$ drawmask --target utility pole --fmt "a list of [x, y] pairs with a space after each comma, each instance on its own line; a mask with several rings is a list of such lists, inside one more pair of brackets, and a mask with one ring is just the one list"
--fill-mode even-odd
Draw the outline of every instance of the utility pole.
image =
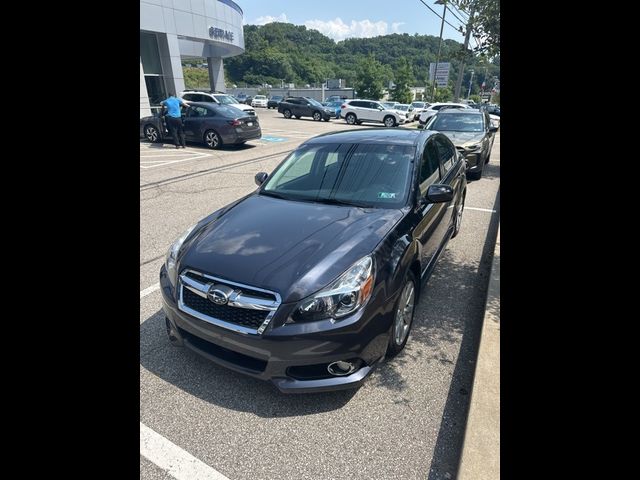
[[438, 51], [434, 68], [433, 84], [431, 98], [432, 104], [435, 100], [436, 81], [439, 61], [440, 57], [442, 41], [443, 29], [447, 7], [446, 4], [446, 0], [437, 0], [433, 3], [437, 4], [441, 4], [444, 6], [442, 20], [441, 24], [439, 44]]
[[[464, 73], [465, 60], [463, 56], [459, 69], [458, 76], [456, 83], [454, 95], [454, 102], [458, 102], [459, 100], [462, 81]], [[474, 12], [474, 6], [472, 6], [470, 10], [468, 24], [467, 22], [465, 38], [463, 47], [464, 55], [466, 56], [469, 41], [472, 30], [472, 24]]]

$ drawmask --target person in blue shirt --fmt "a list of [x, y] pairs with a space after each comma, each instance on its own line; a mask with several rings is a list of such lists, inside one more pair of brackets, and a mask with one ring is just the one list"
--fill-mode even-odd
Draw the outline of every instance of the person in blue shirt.
[[161, 102], [161, 104], [166, 110], [165, 118], [169, 132], [173, 136], [175, 147], [177, 149], [181, 147], [186, 149], [185, 137], [181, 114], [181, 106], [189, 106], [187, 102], [177, 97], [170, 91], [168, 98]]

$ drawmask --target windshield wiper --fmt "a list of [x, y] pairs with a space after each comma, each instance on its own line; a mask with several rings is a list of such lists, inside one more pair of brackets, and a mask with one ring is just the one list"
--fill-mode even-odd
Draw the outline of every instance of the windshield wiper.
[[287, 200], [291, 200], [291, 198], [287, 196], [275, 192], [263, 190], [258, 193], [261, 195], [271, 196], [272, 197]]
[[370, 208], [374, 207], [370, 204], [354, 202], [347, 201], [334, 198], [320, 198], [313, 200], [316, 202], [325, 204], [334, 205], [353, 206], [363, 208]]

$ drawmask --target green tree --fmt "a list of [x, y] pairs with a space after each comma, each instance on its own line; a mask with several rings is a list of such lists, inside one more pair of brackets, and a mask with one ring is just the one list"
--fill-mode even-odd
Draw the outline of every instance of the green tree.
[[445, 87], [436, 88], [435, 97], [435, 102], [447, 102], [452, 100], [453, 94], [452, 89], [449, 86]]
[[391, 100], [403, 103], [411, 103], [413, 97], [410, 88], [414, 84], [415, 80], [411, 66], [405, 57], [401, 57], [395, 78], [395, 86], [392, 90], [391, 96]]
[[207, 69], [187, 67], [183, 67], [183, 71], [185, 86], [185, 88], [192, 89], [199, 89], [210, 90], [210, 82], [208, 73]]
[[482, 100], [480, 96], [478, 95], [470, 95], [469, 99], [474, 101], [476, 103], [481, 103]]
[[356, 71], [355, 88], [359, 97], [376, 100], [382, 97], [383, 93], [384, 70], [383, 65], [371, 55], [359, 60], [357, 64]]
[[469, 15], [472, 10], [474, 11], [473, 24], [473, 35], [479, 36], [482, 44], [473, 51], [487, 56], [490, 58], [494, 57], [500, 53], [500, 0], [451, 0], [452, 4]]

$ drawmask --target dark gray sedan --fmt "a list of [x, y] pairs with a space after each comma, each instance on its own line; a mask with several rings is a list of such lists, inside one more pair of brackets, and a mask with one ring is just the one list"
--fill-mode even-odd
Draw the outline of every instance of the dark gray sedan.
[[[243, 144], [249, 140], [261, 138], [261, 130], [257, 116], [250, 116], [235, 107], [206, 102], [190, 102], [190, 107], [183, 109], [183, 123], [186, 140], [192, 142], [203, 143], [210, 148], [215, 149], [223, 145], [234, 144]], [[159, 115], [140, 118], [140, 136], [145, 138], [151, 142], [161, 142], [171, 138], [163, 118]]]

